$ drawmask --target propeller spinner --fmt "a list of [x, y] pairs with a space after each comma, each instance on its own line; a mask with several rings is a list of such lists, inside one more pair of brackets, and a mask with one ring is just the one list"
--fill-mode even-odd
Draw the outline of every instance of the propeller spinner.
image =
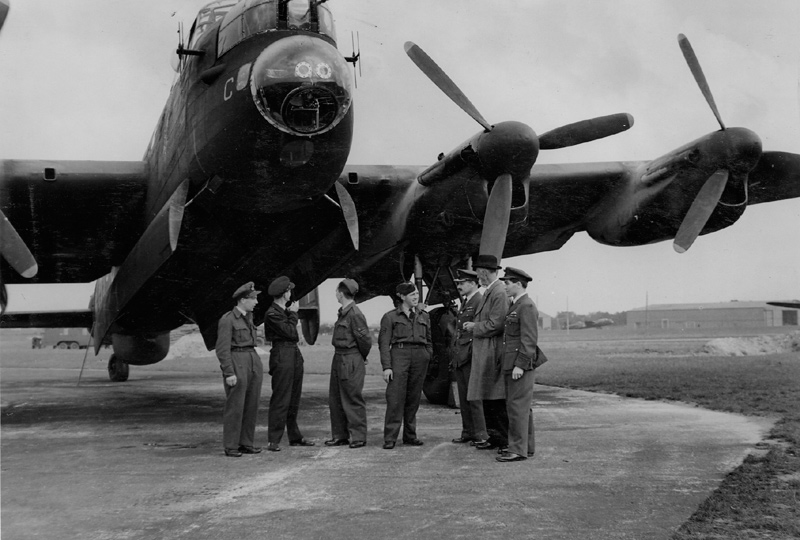
[[[480, 243], [480, 253], [494, 256], [501, 260], [509, 223], [512, 200], [512, 174], [520, 171], [527, 176], [536, 159], [539, 149], [554, 149], [568, 147], [617, 134], [630, 128], [633, 124], [633, 117], [626, 113], [600, 117], [562, 126], [537, 137], [531, 128], [517, 122], [505, 122], [491, 126], [461, 90], [439, 66], [418, 46], [411, 42], [406, 42], [404, 47], [407, 54], [423, 73], [457, 105], [484, 128], [486, 135], [477, 148], [480, 162], [491, 171], [495, 178], [487, 203]], [[522, 155], [521, 149], [527, 149], [527, 155]], [[512, 138], [517, 144], [507, 144]]]

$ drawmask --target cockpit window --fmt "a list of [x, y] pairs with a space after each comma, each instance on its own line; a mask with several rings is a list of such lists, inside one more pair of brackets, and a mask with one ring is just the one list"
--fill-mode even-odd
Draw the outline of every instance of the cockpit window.
[[288, 24], [290, 29], [295, 29], [310, 30], [310, 7], [309, 0], [292, 0], [288, 5]]
[[[229, 10], [221, 24], [218, 39], [218, 56], [222, 55], [242, 41], [254, 35], [264, 32], [277, 29], [279, 25], [278, 17], [280, 0], [245, 0]], [[309, 0], [289, 0], [286, 4], [286, 11], [284, 16], [288, 19], [283, 23], [290, 29], [313, 31], [312, 9], [318, 13], [318, 32], [336, 40], [331, 12], [324, 6], [320, 4], [316, 5]]]
[[329, 9], [323, 5], [318, 5], [318, 10], [319, 32], [330, 37], [335, 43], [336, 39], [333, 16]]
[[193, 48], [209, 27], [222, 18], [237, 4], [237, 0], [216, 0], [201, 8], [194, 23], [189, 42], [189, 48]]

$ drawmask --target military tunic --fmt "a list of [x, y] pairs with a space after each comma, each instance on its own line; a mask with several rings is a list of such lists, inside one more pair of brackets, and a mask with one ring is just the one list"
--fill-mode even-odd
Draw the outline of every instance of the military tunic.
[[392, 369], [394, 378], [388, 382], [386, 392], [387, 407], [385, 417], [384, 442], [396, 442], [402, 423], [403, 429], [403, 442], [409, 442], [417, 439], [416, 430], [416, 416], [420, 402], [422, 389], [432, 351], [431, 331], [429, 315], [423, 310], [413, 310], [411, 319], [400, 306], [384, 315], [381, 321], [379, 336], [379, 346], [381, 362], [383, 370]]
[[353, 442], [366, 441], [367, 423], [365, 400], [362, 395], [366, 369], [367, 357], [372, 346], [372, 340], [366, 320], [360, 309], [353, 302], [339, 309], [337, 321], [334, 327], [332, 341], [335, 351], [332, 362], [329, 389], [329, 404], [332, 436], [333, 440], [349, 439]]
[[[215, 351], [220, 363], [226, 395], [226, 400], [223, 415], [223, 442], [226, 450], [236, 450], [241, 446], [253, 447], [258, 410], [263, 378], [263, 368], [261, 360], [255, 351], [256, 339], [256, 328], [252, 320], [252, 313], [245, 314], [237, 307], [222, 316], [218, 323], [218, 332]], [[236, 375], [237, 383], [232, 387], [225, 383], [224, 379]]]
[[451, 362], [454, 372], [458, 393], [462, 424], [461, 438], [479, 441], [485, 441], [488, 437], [484, 416], [482, 400], [468, 401], [467, 396], [469, 382], [471, 375], [473, 343], [473, 333], [464, 329], [464, 323], [474, 321], [476, 309], [482, 298], [482, 294], [477, 290], [468, 300], [463, 300], [457, 316], [456, 331], [451, 348], [452, 356]]
[[272, 393], [270, 400], [268, 416], [268, 442], [278, 444], [286, 430], [290, 443], [304, 440], [297, 423], [304, 371], [304, 360], [298, 346], [299, 338], [297, 329], [298, 317], [297, 313], [279, 306], [273, 302], [265, 313], [264, 326], [265, 339], [272, 342], [269, 363], [269, 373], [272, 377], [271, 383]]
[[[510, 306], [504, 325], [504, 333], [502, 363], [507, 397], [506, 404], [509, 425], [508, 436], [508, 451], [523, 456], [535, 453], [535, 442], [532, 406], [534, 382], [534, 373], [538, 336], [538, 311], [534, 303], [527, 294], [523, 294]], [[512, 374], [514, 367], [524, 370], [523, 375], [514, 381]]]

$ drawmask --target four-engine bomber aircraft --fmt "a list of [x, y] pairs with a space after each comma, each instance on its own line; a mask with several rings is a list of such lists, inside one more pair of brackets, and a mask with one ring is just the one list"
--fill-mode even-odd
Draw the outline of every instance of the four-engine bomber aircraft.
[[[127, 366], [157, 363], [168, 353], [170, 331], [186, 323], [196, 322], [209, 349], [214, 346], [217, 320], [230, 306], [230, 293], [243, 282], [253, 280], [263, 289], [275, 275], [291, 275], [300, 298], [328, 278], [350, 276], [362, 284], [358, 300], [391, 293], [396, 283], [414, 276], [429, 287], [429, 305], [455, 292], [451, 275], [480, 251], [504, 258], [558, 249], [576, 232], [585, 231], [600, 243], [630, 247], [674, 238], [676, 250], [685, 251], [697, 237], [732, 225], [749, 205], [800, 196], [800, 155], [762, 150], [760, 138], [749, 129], [724, 126], [690, 43], [680, 35], [680, 47], [721, 128], [651, 161], [535, 165], [539, 151], [576, 145], [618, 133], [631, 127], [633, 118], [623, 113], [582, 121], [538, 135], [528, 126], [512, 120], [491, 125], [425, 52], [408, 42], [405, 52], [420, 69], [483, 128], [429, 167], [348, 166], [353, 129], [352, 64], [360, 59], [338, 53], [331, 12], [323, 0], [219, 0], [202, 7], [186, 40], [179, 48], [179, 74], [142, 161], [125, 162], [3, 160], [0, 164], [3, 305], [6, 283], [83, 283], [97, 280], [91, 311], [96, 348], [109, 337], [115, 351], [108, 368], [113, 379], [127, 379]], [[3, 326], [65, 326], [69, 317], [4, 316]], [[311, 306], [303, 311], [306, 336], [313, 341], [319, 313]], [[5, 18], [8, 2], [0, 0], [0, 25]]]

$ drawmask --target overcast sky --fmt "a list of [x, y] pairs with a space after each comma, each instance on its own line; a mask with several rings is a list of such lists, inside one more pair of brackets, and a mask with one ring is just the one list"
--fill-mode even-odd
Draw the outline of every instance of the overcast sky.
[[[718, 128], [680, 53], [676, 35], [686, 33], [697, 53], [726, 125], [749, 127], [762, 138], [764, 149], [800, 153], [800, 32], [800, 3], [795, 0], [642, 1], [482, 0], [331, 1], [342, 53], [351, 54], [351, 32], [358, 32], [363, 62], [355, 98], [356, 131], [350, 163], [427, 165], [481, 129], [419, 72], [403, 51], [404, 41], [415, 41], [451, 76], [490, 123], [512, 120], [524, 121], [539, 133], [582, 119], [619, 112], [633, 114], [635, 126], [622, 135], [568, 149], [540, 153], [539, 163], [645, 160], [654, 158]], [[175, 77], [168, 60], [176, 45], [179, 21], [188, 29], [202, 0], [14, 0], [0, 39], [0, 158], [140, 160]], [[686, 254], [677, 255], [669, 242], [635, 248], [614, 248], [598, 244], [581, 232], [558, 251], [504, 260], [503, 264], [522, 268], [536, 278], [529, 292], [545, 313], [621, 311], [649, 304], [800, 298], [800, 199], [751, 207], [737, 223], [722, 232], [700, 237]], [[91, 288], [39, 288], [10, 288], [12, 309], [63, 307], [54, 298], [84, 308]], [[323, 321], [336, 318], [331, 283], [323, 289]], [[375, 321], [391, 305], [386, 298], [366, 303], [367, 318]]]

